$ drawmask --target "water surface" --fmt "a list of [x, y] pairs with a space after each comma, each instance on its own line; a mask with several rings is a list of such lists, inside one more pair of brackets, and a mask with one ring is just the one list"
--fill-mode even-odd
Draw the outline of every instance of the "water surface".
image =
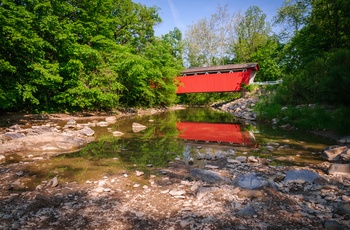
[[[90, 180], [98, 179], [102, 176], [118, 173], [129, 173], [136, 170], [143, 170], [147, 175], [153, 174], [163, 167], [167, 166], [170, 161], [179, 160], [189, 161], [200, 167], [225, 157], [234, 158], [241, 155], [270, 159], [273, 165], [299, 165], [314, 164], [322, 162], [321, 153], [327, 146], [332, 144], [330, 141], [307, 133], [277, 129], [262, 125], [244, 125], [229, 114], [205, 108], [189, 108], [185, 110], [169, 111], [164, 113], [146, 116], [121, 119], [113, 125], [106, 127], [93, 127], [96, 133], [95, 141], [91, 143], [79, 152], [62, 155], [36, 164], [31, 170], [33, 174], [37, 175], [38, 180], [48, 179], [56, 175], [68, 181], [84, 182]], [[148, 127], [141, 131], [132, 130], [135, 122]], [[125, 134], [118, 137], [113, 136], [114, 130]], [[273, 147], [272, 152], [268, 146]]]

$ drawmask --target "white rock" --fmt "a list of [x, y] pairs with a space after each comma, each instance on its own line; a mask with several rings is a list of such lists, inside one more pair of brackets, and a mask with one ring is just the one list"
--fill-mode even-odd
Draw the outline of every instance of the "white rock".
[[242, 162], [235, 159], [233, 159], [227, 158], [227, 162], [233, 164], [239, 164]]
[[185, 194], [186, 192], [184, 190], [180, 190], [174, 189], [170, 191], [169, 190], [169, 194], [173, 196], [181, 196]]
[[136, 176], [139, 176], [137, 177], [144, 175], [144, 172], [140, 171], [136, 171]]
[[110, 124], [115, 124], [116, 122], [116, 117], [114, 116], [109, 116], [111, 117], [107, 117], [106, 116], [105, 121]]
[[1, 163], [5, 162], [6, 158], [4, 157], [6, 156], [0, 155], [0, 163]]
[[247, 157], [245, 156], [240, 156], [236, 157], [236, 160], [242, 163], [245, 163], [247, 161]]
[[124, 135], [124, 133], [119, 131], [115, 131], [111, 134], [114, 134], [112, 135], [118, 137]]
[[135, 212], [135, 215], [138, 217], [143, 217], [145, 214], [146, 213], [140, 212]]
[[104, 188], [102, 187], [98, 187], [93, 190], [98, 193], [102, 193], [104, 190]]
[[218, 166], [210, 165], [205, 165], [205, 168], [210, 169], [218, 169], [219, 167]]
[[102, 122], [98, 122], [97, 125], [98, 126], [102, 127], [106, 127], [110, 124], [107, 122], [100, 121]]
[[147, 126], [142, 125], [138, 123], [134, 122], [132, 125], [132, 128], [133, 132], [139, 132], [147, 128]]

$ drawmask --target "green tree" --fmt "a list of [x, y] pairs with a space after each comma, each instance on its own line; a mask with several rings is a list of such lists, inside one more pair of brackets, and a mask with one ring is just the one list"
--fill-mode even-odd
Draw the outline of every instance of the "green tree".
[[259, 62], [260, 70], [257, 74], [256, 81], [262, 81], [275, 80], [281, 78], [282, 73], [280, 64], [281, 60], [281, 56], [279, 54], [281, 50], [281, 46], [276, 36], [271, 35], [271, 27], [266, 21], [266, 14], [263, 13], [260, 8], [256, 6], [253, 6], [248, 8], [244, 15], [238, 15], [237, 23], [235, 27], [235, 34], [236, 38], [231, 48], [234, 55], [234, 62], [238, 63]]
[[282, 6], [277, 10], [277, 14], [274, 18], [274, 23], [277, 25], [282, 25], [283, 27], [282, 36], [288, 39], [290, 39], [291, 38], [298, 33], [301, 28], [305, 25], [306, 21], [307, 18], [310, 12], [310, 0], [285, 0]]
[[[53, 110], [79, 110], [112, 109], [122, 101], [124, 106], [137, 105], [148, 106], [160, 104], [164, 105], [173, 102], [175, 84], [174, 79], [175, 75], [181, 68], [178, 61], [181, 49], [176, 49], [171, 45], [176, 45], [176, 39], [181, 40], [181, 34], [175, 31], [174, 42], [164, 40], [155, 37], [153, 27], [161, 22], [156, 8], [134, 3], [130, 0], [76, 0], [64, 1], [52, 0], [32, 1], [26, 0], [20, 1], [2, 0], [0, 4], [0, 110], [30, 110], [34, 111]], [[158, 82], [163, 87], [155, 93], [154, 82]], [[149, 59], [154, 56], [154, 60]], [[178, 55], [175, 59], [174, 54]]]
[[266, 14], [263, 13], [260, 8], [256, 6], [253, 6], [248, 8], [244, 16], [239, 14], [238, 22], [235, 27], [236, 40], [233, 45], [233, 49], [235, 56], [235, 60], [239, 62], [248, 62], [252, 61], [252, 56], [256, 51], [262, 47], [268, 42], [271, 31], [270, 25], [266, 21]]
[[227, 6], [221, 7], [223, 6], [218, 5], [217, 12], [209, 18], [200, 19], [199, 21], [190, 26], [186, 32], [186, 37], [184, 43], [184, 57], [186, 66], [191, 67], [211, 66], [212, 65], [225, 64], [225, 61], [229, 55], [229, 45], [232, 40], [233, 27], [235, 18], [234, 15], [228, 12]]

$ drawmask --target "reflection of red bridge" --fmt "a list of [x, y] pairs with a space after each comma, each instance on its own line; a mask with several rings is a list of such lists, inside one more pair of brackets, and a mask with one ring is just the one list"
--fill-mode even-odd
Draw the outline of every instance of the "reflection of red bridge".
[[249, 146], [255, 144], [253, 140], [248, 131], [241, 131], [240, 124], [227, 124], [215, 123], [193, 122], [177, 122], [177, 129], [180, 131], [179, 138], [187, 140], [218, 142], [223, 142], [233, 144], [247, 145]]
[[217, 66], [195, 68], [191, 68], [186, 70], [182, 72], [182, 77], [177, 77], [179, 84], [177, 91], [177, 94], [191, 93], [210, 92], [231, 92], [240, 91], [243, 83], [247, 85], [254, 81], [255, 74], [259, 69], [258, 63], [250, 63], [246, 64], [236, 64]]

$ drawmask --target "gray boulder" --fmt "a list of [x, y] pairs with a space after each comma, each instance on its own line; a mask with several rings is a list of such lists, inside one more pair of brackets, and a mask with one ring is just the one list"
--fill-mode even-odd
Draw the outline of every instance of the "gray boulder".
[[230, 179], [227, 178], [222, 176], [218, 173], [212, 171], [199, 169], [191, 169], [190, 172], [191, 176], [195, 178], [206, 182], [218, 184], [224, 184], [230, 182]]
[[0, 153], [15, 152], [23, 151], [28, 152], [57, 152], [62, 153], [69, 152], [80, 149], [82, 147], [87, 143], [85, 139], [82, 138], [55, 133], [46, 133], [44, 134], [34, 135], [30, 136], [26, 136], [21, 138], [17, 138], [9, 141], [0, 146]]
[[328, 171], [329, 174], [332, 175], [339, 175], [350, 176], [350, 165], [348, 164], [332, 164]]
[[344, 137], [337, 141], [341, 144], [349, 144], [350, 142], [350, 136], [346, 136]]
[[335, 145], [336, 146], [331, 146], [324, 150], [324, 151], [322, 156], [329, 161], [332, 161], [339, 160], [339, 156], [344, 152], [348, 150], [348, 148], [347, 146], [343, 146]]
[[266, 181], [259, 177], [257, 174], [253, 173], [248, 173], [250, 174], [246, 174], [237, 176], [233, 182], [234, 185], [241, 188], [246, 189], [252, 190], [254, 189], [258, 189], [262, 187], [267, 184]]
[[304, 182], [312, 183], [317, 179], [321, 177], [316, 173], [312, 171], [308, 170], [290, 170], [292, 171], [288, 171], [284, 179], [284, 182], [287, 183], [294, 183], [292, 182], [299, 183], [306, 183]]

